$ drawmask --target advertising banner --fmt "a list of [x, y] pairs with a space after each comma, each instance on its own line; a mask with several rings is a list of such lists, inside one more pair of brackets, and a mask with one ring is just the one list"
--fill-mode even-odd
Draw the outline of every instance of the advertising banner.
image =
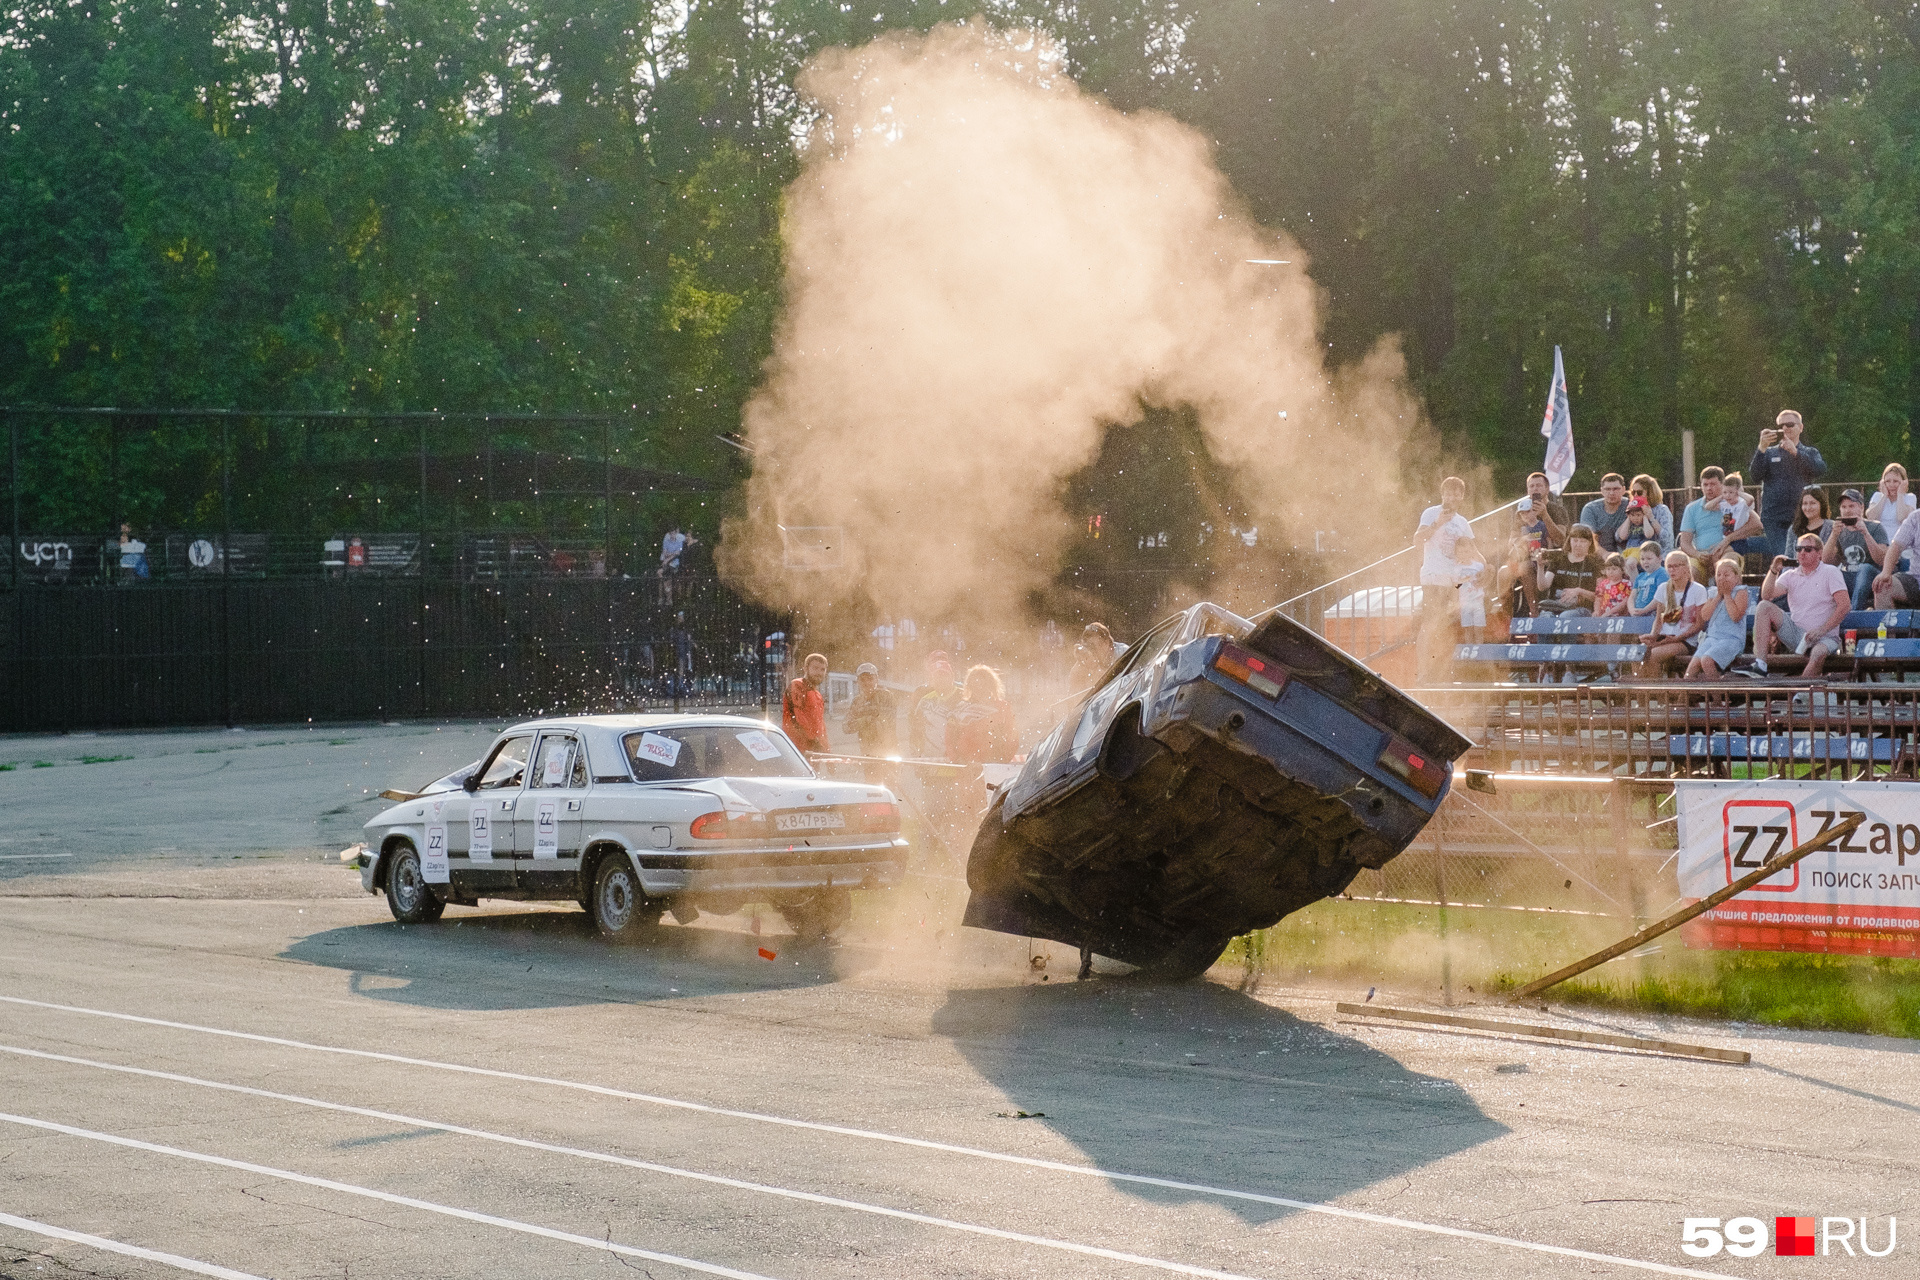
[[1695, 901], [1760, 867], [1770, 857], [1800, 845], [1858, 813], [1865, 816], [1860, 828], [1833, 847], [1817, 852], [1686, 925], [1683, 930], [1688, 946], [1749, 950], [1781, 950], [1920, 958], [1920, 785], [1908, 782], [1728, 781], [1678, 781], [1675, 786], [1678, 815], [1678, 878], [1682, 896]]

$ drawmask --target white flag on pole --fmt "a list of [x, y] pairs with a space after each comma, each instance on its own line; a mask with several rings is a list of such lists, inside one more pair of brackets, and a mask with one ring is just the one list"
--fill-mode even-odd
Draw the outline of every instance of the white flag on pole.
[[1576, 466], [1569, 400], [1561, 350], [1557, 344], [1554, 351], [1554, 370], [1541, 431], [1547, 442], [1545, 459], [1543, 467], [1552, 494], [1558, 497], [1572, 477]]

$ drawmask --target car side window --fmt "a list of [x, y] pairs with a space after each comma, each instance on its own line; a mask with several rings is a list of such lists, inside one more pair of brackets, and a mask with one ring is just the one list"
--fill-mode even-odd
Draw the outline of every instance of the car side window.
[[1135, 644], [1126, 654], [1124, 665], [1115, 674], [1114, 679], [1139, 670], [1154, 661], [1168, 650], [1178, 635], [1183, 617], [1176, 616]]
[[578, 754], [576, 740], [572, 735], [547, 733], [541, 737], [530, 784], [534, 788], [564, 788], [570, 785], [570, 778], [575, 770], [575, 759]]
[[584, 742], [577, 741], [573, 755], [573, 766], [568, 785], [574, 789], [582, 789], [588, 786], [589, 776]]
[[475, 789], [510, 789], [519, 787], [524, 777], [528, 755], [533, 739], [529, 735], [507, 739], [498, 749], [482, 773]]

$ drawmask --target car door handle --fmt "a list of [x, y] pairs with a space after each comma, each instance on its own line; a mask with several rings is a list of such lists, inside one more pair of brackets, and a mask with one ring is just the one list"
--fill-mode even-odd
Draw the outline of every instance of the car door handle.
[[581, 806], [581, 801], [577, 799], [571, 799], [567, 801], [567, 809], [570, 811], [578, 811]]
[[510, 811], [514, 808], [516, 801], [511, 799], [501, 801], [501, 809], [504, 811]]

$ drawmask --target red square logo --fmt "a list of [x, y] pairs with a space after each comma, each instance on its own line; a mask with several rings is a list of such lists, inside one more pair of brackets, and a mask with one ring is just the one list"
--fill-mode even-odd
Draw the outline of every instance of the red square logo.
[[[1728, 884], [1756, 870], [1769, 858], [1798, 846], [1797, 818], [1790, 802], [1775, 800], [1731, 800], [1723, 804], [1723, 856]], [[1792, 877], [1786, 883], [1778, 883], [1778, 876], [1756, 886], [1748, 892], [1790, 893], [1799, 887], [1801, 865], [1796, 863], [1787, 871], [1779, 874]]]
[[1810, 1217], [1775, 1217], [1775, 1251], [1777, 1256], [1815, 1256], [1814, 1218]]

